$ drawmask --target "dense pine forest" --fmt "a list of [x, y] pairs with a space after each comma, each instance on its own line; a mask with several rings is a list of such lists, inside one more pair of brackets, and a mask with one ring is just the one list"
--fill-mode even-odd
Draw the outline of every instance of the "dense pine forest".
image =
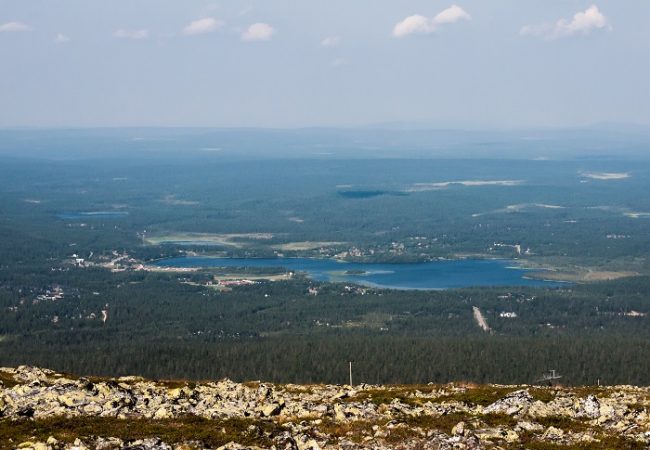
[[[533, 383], [547, 370], [556, 369], [566, 384], [650, 384], [650, 274], [647, 257], [650, 247], [649, 211], [650, 164], [644, 160], [589, 158], [562, 160], [361, 159], [227, 158], [211, 154], [129, 158], [125, 155], [87, 158], [71, 158], [3, 157], [0, 174], [0, 365], [34, 364], [82, 374], [114, 375], [133, 374], [159, 378], [208, 378], [259, 379], [282, 382], [346, 382], [348, 362], [352, 360], [356, 381], [371, 383], [416, 383], [456, 380], [501, 383]], [[188, 254], [227, 257], [333, 257], [370, 262], [411, 262], [466, 258], [503, 258], [522, 266], [542, 269], [541, 274], [563, 282], [553, 287], [520, 287], [498, 286], [428, 291], [382, 289], [345, 283], [316, 282], [300, 272], [283, 278], [284, 270], [206, 269], [191, 271], [156, 270], [150, 265], [161, 258]], [[58, 145], [79, 149], [88, 143], [59, 135]], [[232, 285], [218, 281], [252, 278], [254, 284]], [[490, 328], [486, 331], [477, 324], [475, 309], [480, 311]], [[100, 148], [119, 144], [107, 137]]]

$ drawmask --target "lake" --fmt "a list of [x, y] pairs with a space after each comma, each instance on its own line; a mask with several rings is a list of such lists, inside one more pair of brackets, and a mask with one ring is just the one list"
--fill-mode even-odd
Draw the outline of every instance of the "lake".
[[291, 258], [264, 259], [242, 258], [183, 257], [158, 260], [155, 265], [162, 267], [205, 268], [213, 267], [254, 268], [284, 268], [290, 271], [307, 273], [310, 278], [319, 281], [348, 282], [375, 287], [398, 289], [420, 289], [424, 290], [456, 288], [478, 286], [538, 286], [557, 287], [562, 283], [526, 278], [531, 271], [513, 266], [513, 262], [508, 260], [476, 259], [446, 260], [418, 263], [386, 264], [382, 263], [361, 263], [345, 262], [329, 259]]

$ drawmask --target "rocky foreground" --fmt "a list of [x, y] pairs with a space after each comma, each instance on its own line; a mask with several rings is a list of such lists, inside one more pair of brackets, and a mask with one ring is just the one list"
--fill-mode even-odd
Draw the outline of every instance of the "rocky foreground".
[[137, 377], [105, 378], [77, 378], [45, 369], [23, 366], [16, 368], [0, 368], [0, 449], [60, 450], [65, 449], [270, 449], [425, 449], [532, 448], [639, 449], [650, 448], [650, 389], [630, 386], [569, 388], [520, 386], [447, 384], [385, 386], [283, 385], [264, 383], [236, 383], [229, 380], [202, 383], [151, 381]]

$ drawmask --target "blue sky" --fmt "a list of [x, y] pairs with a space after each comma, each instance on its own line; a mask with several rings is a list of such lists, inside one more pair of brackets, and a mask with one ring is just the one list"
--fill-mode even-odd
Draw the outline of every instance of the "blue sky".
[[439, 126], [468, 127], [570, 127], [602, 122], [650, 124], [650, 3], [646, 0], [607, 1], [541, 0], [401, 1], [368, 0], [289, 1], [279, 0], [239, 1], [114, 0], [0, 0], [0, 127], [187, 126], [254, 126], [270, 127], [351, 126], [407, 120]]

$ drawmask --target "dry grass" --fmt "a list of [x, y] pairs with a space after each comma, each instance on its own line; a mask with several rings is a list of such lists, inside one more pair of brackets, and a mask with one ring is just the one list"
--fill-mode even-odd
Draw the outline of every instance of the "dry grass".
[[60, 417], [42, 420], [22, 420], [16, 421], [0, 420], [0, 450], [11, 450], [23, 441], [46, 441], [50, 435], [60, 441], [73, 442], [76, 438], [89, 436], [116, 437], [126, 441], [156, 437], [170, 444], [192, 441], [199, 441], [203, 446], [218, 447], [232, 441], [245, 445], [271, 446], [270, 436], [280, 433], [281, 429], [275, 422], [245, 419], [209, 420], [191, 416], [181, 418], [165, 420], [134, 419], [122, 420], [114, 418], [83, 417], [71, 418]]
[[0, 381], [4, 387], [9, 388], [10, 388], [17, 385], [22, 383], [15, 380], [12, 374], [2, 371], [0, 371]]
[[470, 405], [487, 406], [505, 397], [518, 389], [513, 387], [478, 386], [472, 386], [463, 391], [443, 396], [436, 399], [437, 402], [452, 402], [452, 401], [464, 403]]

